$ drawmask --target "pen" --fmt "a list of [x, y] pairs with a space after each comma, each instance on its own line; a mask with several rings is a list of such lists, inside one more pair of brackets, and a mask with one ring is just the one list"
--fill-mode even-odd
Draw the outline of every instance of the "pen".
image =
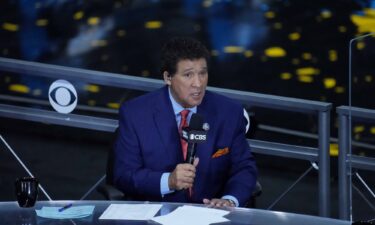
[[72, 205], [72, 203], [68, 204], [57, 210], [60, 212], [61, 212], [71, 207]]

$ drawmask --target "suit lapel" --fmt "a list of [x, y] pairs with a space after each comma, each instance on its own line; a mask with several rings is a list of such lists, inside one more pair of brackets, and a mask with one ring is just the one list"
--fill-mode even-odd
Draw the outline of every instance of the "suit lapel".
[[180, 139], [177, 126], [176, 121], [171, 103], [169, 97], [168, 92], [168, 88], [166, 87], [161, 90], [158, 98], [160, 102], [155, 102], [155, 106], [153, 114], [155, 124], [161, 139], [167, 151], [167, 155], [171, 157], [170, 159], [173, 162], [177, 161], [178, 162], [182, 161], [182, 152], [177, 150], [181, 148]]

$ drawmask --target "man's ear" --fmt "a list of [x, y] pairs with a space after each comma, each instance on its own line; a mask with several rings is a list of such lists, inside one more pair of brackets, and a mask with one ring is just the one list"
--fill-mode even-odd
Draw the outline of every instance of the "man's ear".
[[163, 77], [164, 81], [167, 85], [171, 85], [171, 75], [166, 71], [163, 72]]

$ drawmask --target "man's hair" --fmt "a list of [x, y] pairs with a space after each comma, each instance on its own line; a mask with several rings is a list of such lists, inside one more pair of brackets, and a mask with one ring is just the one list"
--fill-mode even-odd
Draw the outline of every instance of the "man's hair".
[[206, 47], [202, 43], [195, 39], [187, 37], [174, 37], [165, 44], [162, 49], [162, 54], [161, 61], [162, 59], [161, 73], [167, 71], [171, 77], [176, 73], [177, 63], [181, 60], [194, 60], [198, 59], [205, 58], [208, 64], [210, 54]]

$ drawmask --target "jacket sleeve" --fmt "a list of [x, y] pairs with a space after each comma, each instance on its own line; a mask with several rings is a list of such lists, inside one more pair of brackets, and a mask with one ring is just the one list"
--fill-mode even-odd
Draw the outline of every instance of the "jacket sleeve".
[[149, 198], [153, 199], [161, 197], [160, 188], [160, 180], [163, 172], [158, 171], [153, 171], [144, 167], [144, 158], [138, 136], [140, 131], [138, 131], [136, 126], [138, 117], [136, 112], [133, 113], [130, 106], [124, 103], [120, 110], [120, 114], [118, 135], [114, 147], [114, 185], [126, 194], [138, 196], [142, 196], [145, 198]]
[[235, 118], [237, 118], [236, 125], [233, 135], [232, 139], [231, 152], [231, 162], [230, 175], [225, 187], [224, 191], [224, 195], [231, 195], [237, 198], [239, 202], [239, 206], [244, 206], [249, 200], [254, 189], [257, 178], [257, 171], [254, 158], [250, 150], [246, 137], [246, 126], [247, 122], [245, 117], [243, 115], [243, 109], [241, 108], [240, 112], [237, 113]]

